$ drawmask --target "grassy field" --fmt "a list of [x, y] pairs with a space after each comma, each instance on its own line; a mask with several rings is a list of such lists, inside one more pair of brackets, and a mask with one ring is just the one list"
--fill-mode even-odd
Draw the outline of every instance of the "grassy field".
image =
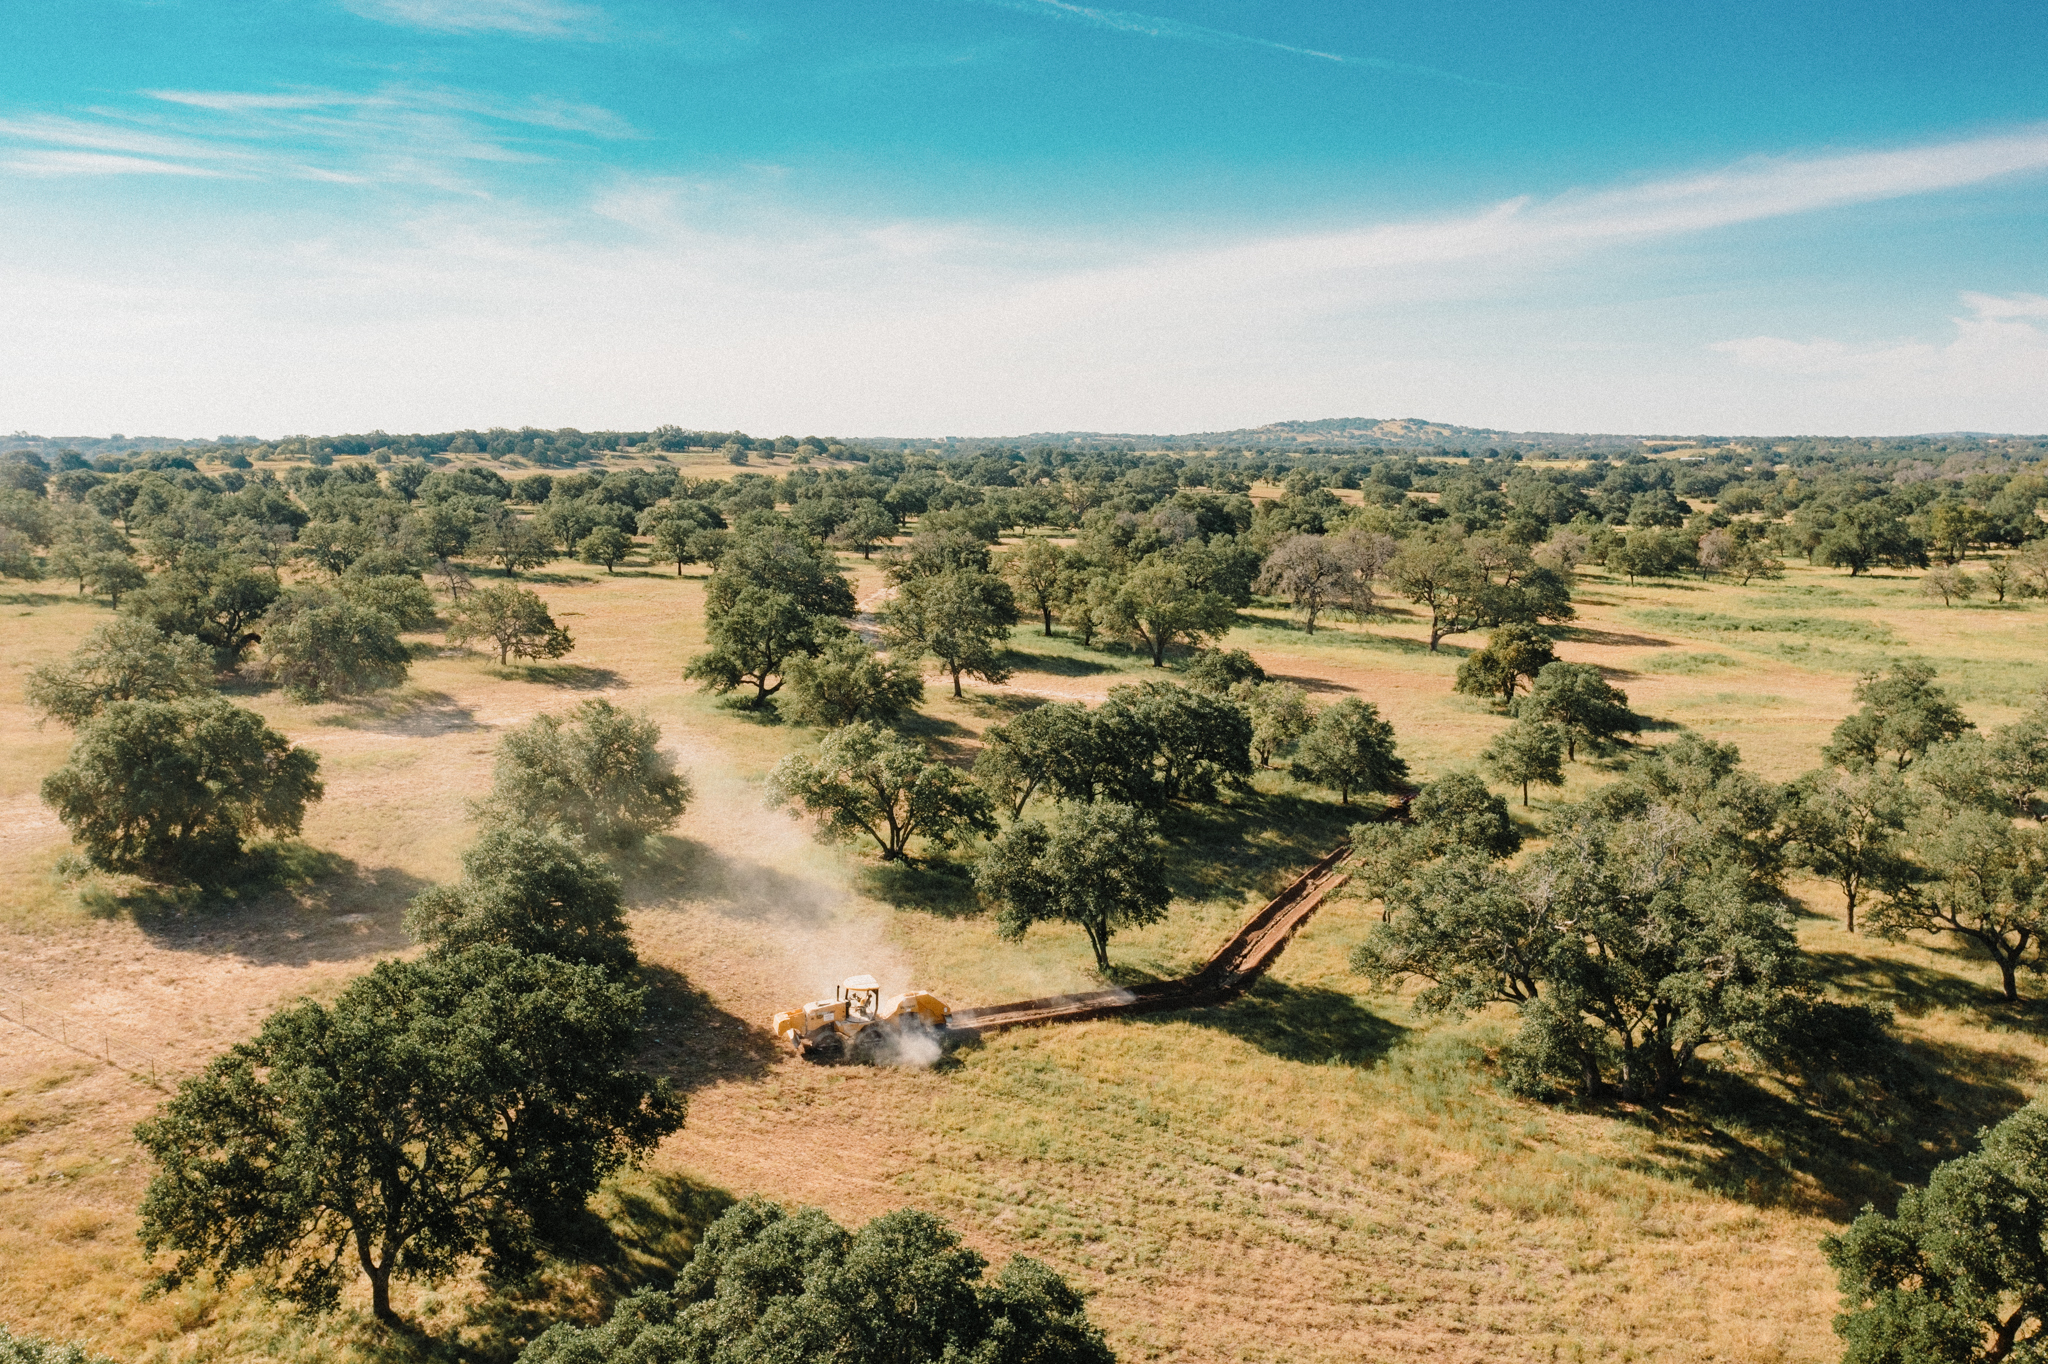
[[[12, 623], [0, 708], [0, 989], [65, 1017], [78, 1047], [0, 1023], [0, 1319], [137, 1360], [501, 1356], [534, 1322], [546, 1289], [590, 1309], [627, 1284], [662, 1277], [727, 1198], [762, 1193], [856, 1221], [905, 1203], [943, 1213], [998, 1264], [1016, 1252], [1043, 1258], [1084, 1285], [1119, 1354], [1131, 1360], [1585, 1359], [1820, 1360], [1835, 1356], [1833, 1283], [1815, 1243], [1869, 1199], [1881, 1204], [2037, 1090], [2048, 1011], [1997, 1004], [1994, 971], [1946, 943], [1891, 944], [1841, 931], [1837, 895], [1805, 882], [1802, 933], [1843, 993], [1893, 1004], [1918, 1071], [1901, 1112], [1829, 1118], [1736, 1075], [1716, 1080], [1684, 1110], [1571, 1112], [1505, 1099], [1488, 1077], [1503, 1018], [1437, 1024], [1361, 987], [1344, 958], [1377, 911], [1342, 897], [1327, 905], [1249, 998], [1220, 1009], [997, 1036], [926, 1072], [814, 1068], [778, 1055], [760, 1027], [770, 1012], [859, 971], [975, 1004], [1095, 984], [1079, 932], [998, 943], [956, 860], [885, 872], [859, 847], [823, 847], [760, 799], [763, 773], [811, 734], [725, 709], [681, 681], [682, 662], [701, 644], [702, 571], [629, 564], [615, 576], [569, 564], [527, 576], [578, 642], [559, 664], [509, 668], [422, 635], [411, 685], [370, 702], [306, 707], [252, 687], [237, 697], [320, 755], [328, 786], [279, 887], [235, 903], [199, 903], [56, 874], [67, 840], [35, 794], [68, 742], [20, 703], [22, 673], [67, 650], [106, 610], [42, 586], [0, 597]], [[355, 1315], [308, 1324], [233, 1289], [149, 1297], [132, 1212], [148, 1174], [128, 1133], [161, 1093], [88, 1055], [99, 1036], [150, 1053], [167, 1076], [190, 1071], [291, 997], [328, 996], [376, 957], [409, 950], [397, 922], [408, 897], [454, 871], [504, 727], [600, 694], [656, 717], [698, 794], [681, 825], [626, 868], [636, 937], [656, 992], [649, 1060], [691, 1093], [691, 1120], [646, 1169], [605, 1193], [590, 1263], [490, 1295], [463, 1283], [405, 1296], [444, 1343], [384, 1342]], [[1662, 738], [1680, 726], [1739, 743], [1755, 771], [1781, 780], [1813, 766], [1861, 671], [1906, 653], [1928, 658], [1980, 727], [2011, 719], [2042, 680], [2044, 605], [1930, 605], [1912, 577], [1794, 569], [1778, 584], [1636, 583], [1587, 574], [1559, 653], [1606, 669]], [[1423, 622], [1405, 613], [1305, 632], [1280, 609], [1255, 609], [1229, 640], [1324, 701], [1355, 693], [1381, 706], [1421, 778], [1467, 763], [1505, 720], [1449, 686], [1471, 636], [1429, 654]], [[1227, 809], [1175, 816], [1180, 900], [1168, 922], [1112, 944], [1121, 972], [1170, 974], [1203, 957], [1241, 916], [1342, 836], [1350, 812], [1274, 771]], [[1025, 625], [1014, 637], [1019, 673], [1004, 687], [931, 685], [916, 730], [963, 760], [988, 725], [1050, 697], [1090, 699], [1153, 670], [1126, 648], [1090, 650]], [[1583, 763], [1533, 808], [1580, 797], [1612, 774]], [[876, 566], [848, 558], [862, 597], [881, 586]]]

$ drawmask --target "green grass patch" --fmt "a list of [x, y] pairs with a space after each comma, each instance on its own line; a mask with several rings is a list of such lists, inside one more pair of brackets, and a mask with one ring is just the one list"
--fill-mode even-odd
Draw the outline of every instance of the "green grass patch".
[[1825, 616], [1776, 616], [1752, 619], [1715, 612], [1668, 608], [1648, 608], [1631, 612], [1632, 617], [1648, 625], [1692, 635], [1789, 634], [1815, 639], [1883, 644], [1896, 643], [1897, 635], [1885, 624], [1856, 622]]

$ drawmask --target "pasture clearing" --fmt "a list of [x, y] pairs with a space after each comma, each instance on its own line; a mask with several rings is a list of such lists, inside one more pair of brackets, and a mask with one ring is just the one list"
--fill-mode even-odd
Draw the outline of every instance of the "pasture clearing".
[[[826, 848], [760, 802], [762, 775], [811, 733], [724, 708], [681, 681], [682, 662], [701, 645], [703, 571], [632, 563], [615, 575], [568, 564], [525, 576], [578, 643], [559, 663], [505, 668], [427, 637], [406, 689], [364, 702], [303, 707], [256, 687], [230, 693], [319, 754], [329, 789], [272, 889], [212, 905], [54, 874], [67, 843], [35, 792], [69, 742], [20, 703], [21, 674], [68, 649], [106, 610], [43, 586], [5, 595], [12, 639], [0, 688], [0, 984], [191, 1070], [294, 996], [327, 996], [378, 956], [407, 951], [398, 916], [419, 887], [454, 875], [499, 732], [597, 694], [656, 718], [698, 794], [684, 821], [626, 868], [636, 940], [656, 990], [650, 1059], [692, 1094], [689, 1125], [607, 1197], [609, 1260], [557, 1274], [590, 1302], [672, 1264], [723, 1197], [762, 1193], [857, 1221], [905, 1203], [942, 1213], [990, 1257], [1038, 1256], [1096, 1294], [1091, 1311], [1127, 1360], [1506, 1359], [1831, 1360], [1834, 1286], [1815, 1243], [1869, 1198], [1881, 1204], [2033, 1093], [2041, 1080], [2048, 1009], [1998, 1005], [1993, 971], [1969, 952], [1844, 934], [1834, 892], [1809, 881], [1802, 933], [1845, 994], [1893, 1003], [1927, 1077], [1914, 1111], [1828, 1118], [1736, 1076], [1717, 1081], [1686, 1110], [1573, 1112], [1505, 1099], [1487, 1080], [1500, 1018], [1436, 1024], [1362, 988], [1344, 959], [1376, 911], [1341, 897], [1326, 906], [1252, 995], [1231, 1007], [996, 1036], [929, 1072], [810, 1068], [769, 1048], [761, 1028], [770, 1012], [859, 970], [969, 1004], [1096, 986], [1080, 936], [1042, 929], [1008, 946], [976, 910], [958, 857], [884, 870], [856, 847]], [[1813, 765], [1861, 670], [1905, 653], [1927, 658], [1983, 728], [2013, 718], [2042, 679], [2044, 604], [1930, 604], [1911, 577], [1791, 568], [1781, 584], [1638, 583], [1587, 573], [1559, 655], [1600, 666], [1656, 724], [1738, 742], [1758, 774], [1784, 780]], [[161, 1096], [129, 1075], [0, 1021], [0, 1271], [11, 1325], [148, 1360], [449, 1356], [445, 1347], [375, 1339], [353, 1316], [309, 1325], [237, 1292], [146, 1296], [133, 1211], [148, 1175], [127, 1132]], [[1449, 686], [1472, 635], [1428, 653], [1423, 621], [1396, 602], [1392, 615], [1305, 632], [1279, 608], [1254, 608], [1228, 640], [1324, 702], [1354, 692], [1381, 706], [1420, 778], [1466, 763], [1506, 721]], [[1350, 815], [1277, 770], [1230, 807], [1174, 815], [1180, 899], [1167, 923], [1117, 938], [1111, 952], [1129, 977], [1171, 975], [1200, 960], [1240, 917], [1341, 836]], [[1020, 670], [1006, 686], [931, 687], [914, 730], [964, 760], [988, 725], [1049, 697], [1097, 700], [1114, 684], [1155, 674], [1142, 654], [1041, 638], [1029, 622], [1013, 635]], [[530, 1327], [536, 1293], [454, 1286], [410, 1296], [410, 1309], [484, 1358]], [[1610, 774], [1582, 763], [1536, 805], [1580, 798]], [[863, 598], [882, 586], [878, 565], [842, 555]]]

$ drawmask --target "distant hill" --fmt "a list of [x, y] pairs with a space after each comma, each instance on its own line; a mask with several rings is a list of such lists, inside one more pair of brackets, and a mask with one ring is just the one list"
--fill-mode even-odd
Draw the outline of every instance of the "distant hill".
[[[1252, 428], [1175, 434], [1117, 433], [1084, 431], [1040, 432], [1011, 437], [953, 438], [944, 444], [969, 449], [999, 444], [1031, 445], [1048, 444], [1075, 448], [1128, 447], [1138, 449], [1205, 449], [1241, 447], [1279, 450], [1318, 447], [1440, 448], [1478, 450], [1490, 447], [1571, 450], [1636, 448], [1652, 443], [1676, 444], [1683, 438], [1616, 434], [1521, 432], [1453, 425], [1420, 418], [1383, 419], [1359, 417], [1275, 422]], [[933, 444], [928, 439], [880, 438], [869, 443], [907, 447]]]

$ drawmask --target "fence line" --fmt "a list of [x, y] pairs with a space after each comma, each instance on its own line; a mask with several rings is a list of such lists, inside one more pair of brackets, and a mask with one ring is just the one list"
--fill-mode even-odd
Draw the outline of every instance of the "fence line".
[[136, 1046], [112, 1029], [71, 1019], [61, 1012], [33, 1003], [17, 990], [0, 988], [0, 1017], [69, 1049], [105, 1062], [162, 1090], [167, 1089], [159, 1077], [171, 1073], [153, 1055]]

